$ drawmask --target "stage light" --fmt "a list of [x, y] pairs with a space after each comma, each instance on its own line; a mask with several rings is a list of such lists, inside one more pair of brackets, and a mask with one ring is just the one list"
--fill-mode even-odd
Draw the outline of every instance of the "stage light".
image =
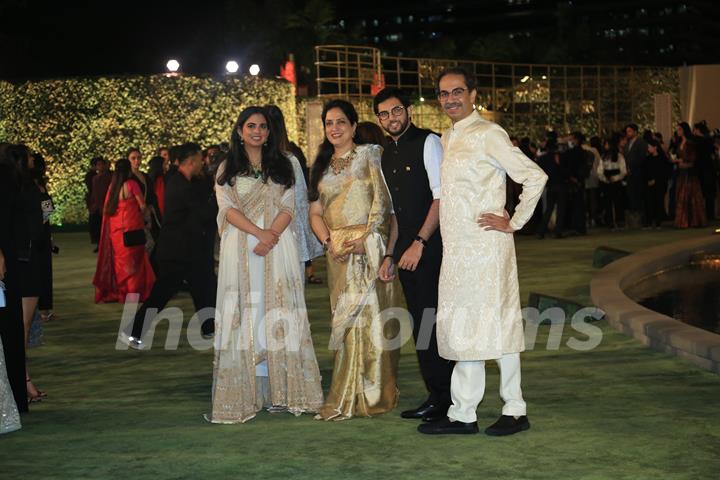
[[249, 73], [254, 76], [256, 76], [260, 73], [260, 69], [259, 65], [255, 64], [252, 64], [249, 69]]
[[420, 102], [425, 102], [424, 96], [423, 98], [422, 95], [419, 99]]
[[519, 81], [522, 83], [526, 83], [530, 78], [530, 77], [526, 75], [527, 76], [525, 76]]
[[232, 74], [236, 73], [239, 69], [239, 65], [236, 61], [232, 60], [228, 61], [225, 67], [227, 72]]
[[180, 63], [176, 60], [172, 59], [167, 62], [166, 66], [168, 71], [172, 73], [174, 73], [178, 71], [180, 67]]

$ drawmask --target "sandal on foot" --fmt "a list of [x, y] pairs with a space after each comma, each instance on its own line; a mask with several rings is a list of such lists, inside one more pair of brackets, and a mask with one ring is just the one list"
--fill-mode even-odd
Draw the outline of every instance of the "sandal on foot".
[[41, 402], [43, 398], [47, 397], [46, 393], [36, 388], [29, 377], [26, 380], [26, 384], [30, 384], [37, 393], [34, 396], [28, 389], [27, 391], [28, 403], [34, 403]]

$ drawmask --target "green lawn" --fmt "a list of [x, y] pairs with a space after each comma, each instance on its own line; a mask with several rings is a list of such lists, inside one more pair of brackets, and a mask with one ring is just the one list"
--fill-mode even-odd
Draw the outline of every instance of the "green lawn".
[[[560, 350], [545, 349], [547, 327], [542, 327], [535, 349], [523, 355], [523, 385], [532, 427], [528, 432], [504, 439], [484, 436], [426, 437], [415, 432], [416, 423], [399, 418], [399, 410], [414, 406], [425, 397], [412, 347], [405, 345], [399, 371], [401, 398], [398, 410], [380, 417], [335, 423], [315, 422], [310, 415], [300, 416], [262, 414], [245, 425], [210, 425], [201, 416], [208, 411], [212, 370], [212, 352], [191, 350], [184, 336], [178, 351], [161, 350], [163, 333], [159, 327], [154, 348], [148, 352], [114, 350], [121, 309], [118, 304], [94, 305], [91, 283], [95, 257], [84, 233], [57, 234], [62, 253], [55, 258], [56, 311], [62, 318], [45, 326], [45, 344], [28, 352], [32, 377], [50, 396], [23, 418], [23, 430], [0, 437], [0, 477], [4, 480], [42, 478], [160, 479], [261, 478], [385, 478], [632, 479], [715, 479], [720, 475], [720, 421], [717, 416], [720, 403], [720, 378], [677, 358], [651, 350], [598, 322], [605, 335], [599, 347], [587, 353], [565, 347], [567, 336], [583, 337], [568, 328]], [[533, 238], [517, 239], [522, 299], [532, 290], [588, 304], [593, 249], [601, 244], [631, 251], [709, 233], [707, 229], [686, 231], [599, 233], [583, 238], [539, 241]], [[307, 292], [314, 338], [325, 387], [330, 383], [331, 358], [328, 352], [328, 301], [325, 286], [310, 286]], [[478, 410], [481, 427], [493, 422], [500, 412], [497, 367], [489, 363], [487, 397]], [[192, 312], [189, 295], [183, 294], [171, 304]]]

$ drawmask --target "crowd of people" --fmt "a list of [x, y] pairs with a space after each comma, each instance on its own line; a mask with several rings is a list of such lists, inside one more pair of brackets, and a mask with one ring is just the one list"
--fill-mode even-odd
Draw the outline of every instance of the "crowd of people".
[[50, 217], [55, 209], [47, 188], [46, 164], [42, 155], [33, 152], [24, 145], [1, 143], [0, 149], [0, 341], [0, 433], [20, 428], [18, 413], [28, 412], [28, 403], [40, 402], [47, 395], [37, 387], [31, 378], [26, 352], [29, 345], [31, 326], [38, 319], [48, 321], [54, 318], [53, 299], [52, 253], [58, 250], [53, 242], [50, 226]]
[[[585, 235], [590, 228], [607, 227], [615, 231], [627, 228], [660, 229], [664, 221], [670, 222], [674, 228], [702, 227], [715, 218], [718, 199], [718, 182], [720, 178], [720, 132], [711, 133], [705, 122], [696, 123], [692, 129], [687, 122], [680, 122], [669, 144], [665, 143], [662, 134], [648, 130], [640, 134], [637, 124], [630, 124], [606, 139], [595, 136], [588, 140], [580, 131], [560, 139], [554, 132], [550, 132], [540, 148], [528, 138], [512, 138], [513, 144], [541, 166], [549, 178], [547, 190], [525, 232], [544, 238], [551, 223], [554, 223], [554, 237], [559, 238], [572, 235]], [[520, 193], [516, 184], [508, 182], [508, 207], [511, 211]]]
[[[484, 361], [497, 360], [501, 371], [502, 416], [485, 431], [490, 435], [510, 435], [530, 428], [520, 385], [520, 354], [524, 349], [513, 232], [531, 232], [544, 238], [552, 222], [555, 237], [586, 233], [589, 228], [658, 227], [670, 217], [678, 228], [704, 226], [715, 214], [719, 141], [700, 122], [693, 131], [683, 122], [668, 147], [657, 133], [643, 133], [633, 124], [605, 141], [576, 132], [564, 139], [550, 133], [539, 149], [527, 138], [518, 140], [493, 123], [482, 119], [475, 109], [475, 80], [459, 67], [444, 71], [437, 80], [438, 99], [454, 125], [441, 136], [412, 124], [412, 105], [403, 91], [388, 87], [376, 96], [373, 104], [378, 123], [360, 122], [353, 104], [340, 99], [326, 103], [322, 112], [325, 137], [309, 172], [303, 152], [289, 140], [282, 112], [277, 106], [250, 106], [241, 112], [225, 144], [203, 148], [194, 142], [158, 149], [144, 172], [142, 151], [132, 147], [112, 164], [102, 157], [93, 158], [85, 179], [91, 243], [96, 244], [95, 302], [142, 302], [131, 325], [119, 335], [122, 342], [139, 351], [148, 348], [146, 335], [158, 314], [181, 288], [190, 292], [204, 338], [214, 338], [215, 351], [209, 422], [243, 424], [264, 408], [272, 412], [315, 413], [318, 420], [334, 421], [389, 412], [398, 404], [397, 371], [400, 345], [386, 342], [400, 335], [399, 319], [383, 320], [383, 312], [406, 306], [412, 322], [420, 370], [429, 397], [416, 408], [401, 412], [403, 418], [424, 420], [417, 430], [426, 434], [478, 433], [476, 410], [484, 395]], [[52, 315], [52, 242], [48, 219], [54, 208], [47, 192], [43, 158], [21, 145], [0, 145], [0, 273], [7, 305], [0, 309], [0, 350], [15, 408], [0, 404], [0, 432], [20, 427], [17, 413], [44, 396], [30, 379], [25, 353], [29, 325], [37, 310]], [[304, 284], [320, 282], [312, 273], [312, 259], [326, 254], [334, 363], [330, 389], [324, 396], [305, 303]]]

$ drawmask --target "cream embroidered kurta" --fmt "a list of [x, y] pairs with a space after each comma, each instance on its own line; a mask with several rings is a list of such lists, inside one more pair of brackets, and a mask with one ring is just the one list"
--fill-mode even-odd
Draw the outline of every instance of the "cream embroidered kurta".
[[506, 197], [506, 174], [523, 186], [520, 201], [510, 222], [511, 228], [518, 230], [529, 220], [542, 193], [547, 177], [539, 167], [512, 145], [506, 132], [498, 125], [482, 119], [476, 111], [469, 116], [458, 122], [443, 134], [444, 160], [441, 169], [440, 225], [443, 241], [443, 261], [440, 274], [437, 331], [439, 353], [443, 358], [460, 361], [496, 359], [506, 354], [524, 351], [524, 338], [513, 234], [496, 231], [485, 231], [476, 221], [484, 212], [503, 216]]

